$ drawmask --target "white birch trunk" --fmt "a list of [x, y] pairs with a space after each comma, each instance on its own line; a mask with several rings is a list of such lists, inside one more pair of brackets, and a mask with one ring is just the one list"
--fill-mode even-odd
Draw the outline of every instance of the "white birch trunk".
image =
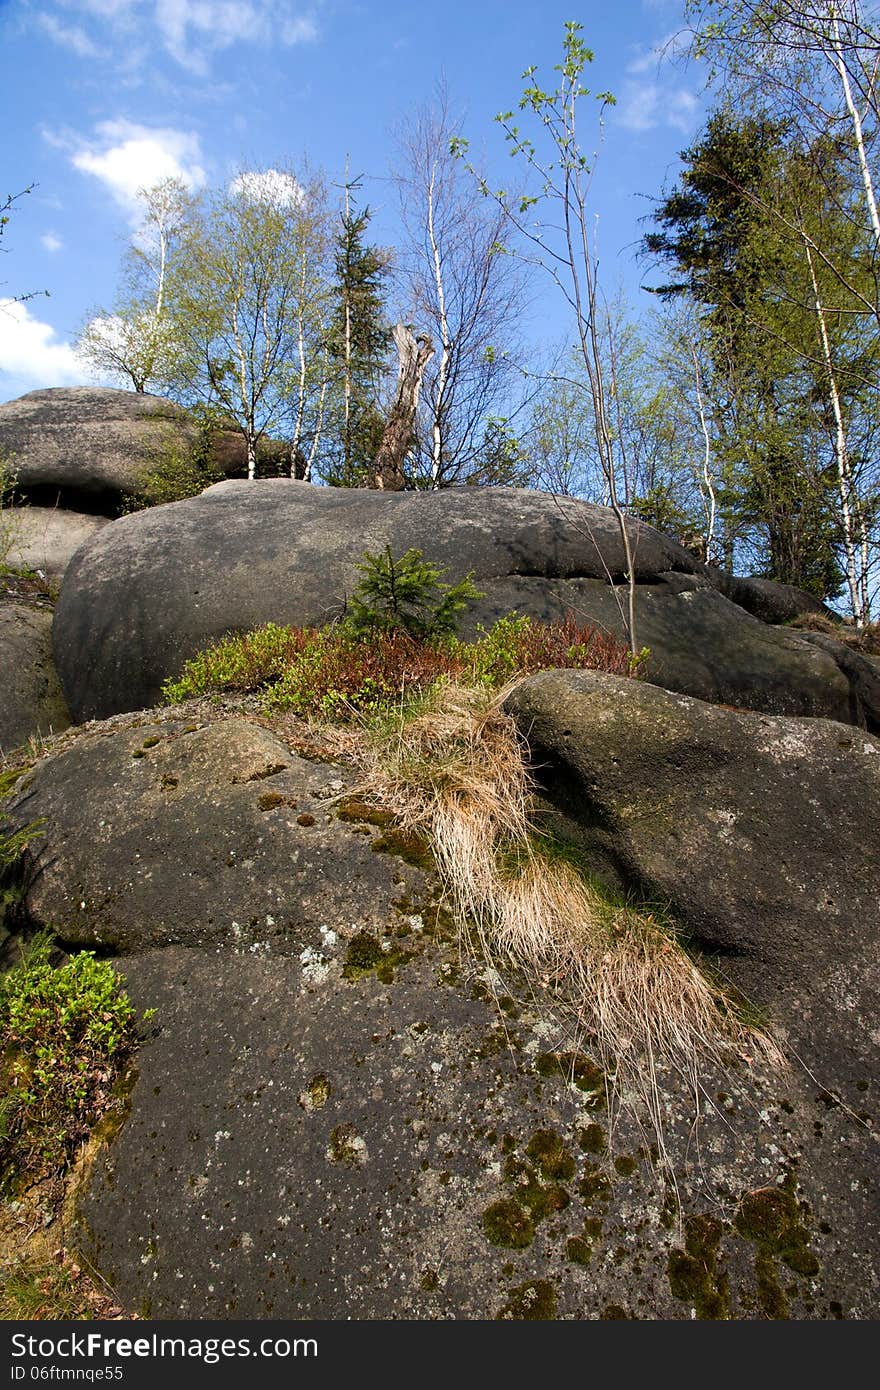
[[432, 165], [428, 196], [428, 230], [431, 250], [440, 324], [441, 349], [438, 370], [435, 401], [433, 411], [431, 480], [435, 488], [441, 475], [443, 456], [442, 421], [452, 348], [449, 330], [441, 258], [435, 231], [434, 208], [434, 197], [437, 162]]
[[835, 424], [834, 448], [843, 525], [843, 537], [846, 565], [847, 583], [854, 620], [858, 628], [864, 624], [865, 618], [859, 589], [854, 530], [850, 501], [852, 488], [844, 419], [835, 375], [830, 343], [817, 277], [808, 238], [802, 238], [812, 286], [816, 316]]
[[711, 443], [705, 415], [700, 370], [696, 351], [692, 346], [692, 358], [694, 365], [698, 411], [704, 442], [704, 455], [702, 477], [709, 499], [708, 504], [701, 488], [700, 489], [707, 521], [705, 556], [708, 561], [714, 537], [716, 518], [716, 496], [710, 473]]
[[880, 217], [867, 158], [863, 128], [858, 109], [853, 98], [849, 75], [843, 55], [843, 51], [838, 20], [832, 9], [834, 62], [842, 84], [846, 104], [853, 128], [861, 174], [870, 218], [876, 244], [880, 251]]

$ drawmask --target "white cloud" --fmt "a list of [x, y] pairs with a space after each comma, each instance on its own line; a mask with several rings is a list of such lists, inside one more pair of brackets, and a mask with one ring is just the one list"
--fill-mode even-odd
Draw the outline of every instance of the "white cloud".
[[41, 243], [46, 251], [52, 254], [56, 253], [62, 249], [64, 244], [60, 237], [52, 231], [48, 231], [41, 236]]
[[681, 54], [683, 41], [681, 32], [676, 30], [668, 33], [654, 44], [647, 50], [639, 54], [626, 65], [626, 73], [633, 75], [639, 75], [653, 70], [657, 71], [664, 60], [674, 58]]
[[623, 92], [615, 113], [616, 119], [624, 128], [637, 133], [643, 133], [662, 126], [674, 129], [687, 136], [694, 130], [699, 118], [700, 106], [699, 96], [690, 89], [660, 82], [639, 82], [629, 81], [624, 84]]
[[96, 139], [81, 142], [71, 157], [76, 168], [99, 179], [131, 217], [138, 220], [143, 210], [138, 197], [140, 190], [150, 187], [167, 178], [178, 178], [190, 189], [201, 188], [206, 182], [198, 134], [168, 128], [146, 127], [123, 120], [103, 122], [96, 127]]
[[0, 300], [0, 374], [14, 378], [19, 393], [24, 390], [79, 384], [84, 380], [85, 368], [72, 347], [59, 339], [55, 329], [32, 314], [29, 305], [8, 298]]
[[316, 40], [318, 36], [318, 27], [314, 18], [310, 16], [296, 16], [285, 21], [282, 25], [281, 32], [282, 42], [289, 47], [304, 42], [311, 42]]
[[67, 48], [81, 58], [94, 58], [100, 56], [102, 51], [85, 32], [81, 27], [64, 25], [53, 15], [40, 11], [36, 17], [38, 24], [51, 39], [61, 46]]
[[234, 196], [242, 196], [253, 202], [266, 202], [276, 207], [296, 208], [302, 205], [304, 198], [304, 190], [294, 176], [274, 169], [270, 169], [263, 171], [246, 171], [235, 177], [229, 185], [229, 192]]
[[[99, 56], [109, 41], [116, 40], [115, 62], [158, 45], [186, 70], [203, 77], [207, 74], [212, 56], [235, 45], [245, 44], [294, 46], [316, 40], [319, 30], [313, 7], [304, 9], [296, 0], [53, 0], [46, 0], [36, 17], [40, 27], [56, 41], [83, 58]], [[73, 12], [81, 22], [75, 26], [63, 21]], [[120, 41], [124, 40], [125, 55], [118, 53]]]

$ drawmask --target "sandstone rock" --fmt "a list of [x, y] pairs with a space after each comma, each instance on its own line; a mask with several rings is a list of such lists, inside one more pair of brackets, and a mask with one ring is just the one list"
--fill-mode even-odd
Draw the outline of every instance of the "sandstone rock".
[[[868, 1007], [869, 963], [844, 930], [833, 931], [812, 965], [826, 1016], [811, 1015], [779, 949], [766, 952], [758, 972], [790, 981], [770, 1005], [800, 1052], [804, 1034], [835, 1035], [835, 1046], [780, 1075], [758, 1073], [738, 1062], [727, 1075], [703, 1076], [705, 1099], [695, 1146], [693, 1114], [680, 1078], [662, 1075], [669, 1171], [653, 1158], [638, 1110], [607, 1115], [604, 1076], [568, 1023], [541, 1012], [502, 971], [468, 962], [436, 901], [437, 885], [410, 845], [371, 823], [361, 802], [343, 800], [352, 772], [304, 758], [287, 739], [240, 716], [201, 722], [179, 712], [123, 719], [76, 732], [34, 767], [6, 809], [14, 825], [45, 814], [47, 843], [25, 880], [32, 917], [57, 921], [62, 938], [125, 949], [120, 967], [137, 1008], [157, 1010], [140, 1051], [127, 1121], [83, 1177], [73, 1238], [129, 1310], [152, 1318], [467, 1319], [500, 1318], [870, 1318], [875, 1310], [878, 1238], [875, 1135], [853, 1112], [876, 1114], [876, 1033]], [[799, 752], [822, 755], [827, 730], [852, 743], [840, 768], [860, 796], [859, 758], [880, 745], [848, 727], [730, 714], [630, 682], [592, 679], [560, 694], [548, 675], [522, 688], [531, 715], [577, 733], [574, 717], [595, 689], [607, 701], [594, 742], [622, 808], [598, 827], [619, 837], [622, 868], [642, 815], [662, 836], [675, 758], [692, 758], [678, 773], [715, 812], [712, 777], [737, 761], [722, 739], [713, 760], [709, 734], [751, 725], [741, 763], [757, 757], [765, 772], [761, 798], [799, 787]], [[541, 770], [575, 800], [585, 840], [602, 807], [600, 778], [590, 787], [584, 754]], [[689, 863], [722, 932], [731, 897], [717, 892], [718, 839], [692, 828]], [[633, 768], [629, 802], [615, 768], [618, 723], [638, 734], [640, 710], [647, 722], [640, 754], [658, 782], [645, 792]], [[814, 789], [830, 822], [840, 811], [822, 777]], [[745, 816], [717, 821], [719, 834], [746, 835]], [[820, 813], [794, 809], [793, 836]], [[846, 923], [840, 902], [816, 908]], [[684, 719], [693, 719], [693, 744], [678, 735]], [[683, 1208], [681, 1225], [672, 1199], [671, 1170]], [[785, 920], [785, 950], [798, 946]]]
[[713, 567], [708, 567], [707, 574], [711, 582], [723, 595], [766, 623], [776, 624], [789, 622], [802, 616], [811, 614], [829, 618], [835, 615], [816, 597], [791, 585], [784, 584], [757, 576], [741, 577], [728, 574]]
[[108, 523], [109, 518], [50, 507], [34, 507], [22, 506], [7, 514], [13, 533], [13, 542], [6, 561], [11, 567], [38, 570], [57, 579], [63, 574], [76, 550]]
[[[708, 1083], [724, 1104], [707, 1105], [696, 1139], [712, 1163], [695, 1161], [691, 1118], [668, 1077], [663, 1079], [669, 1117], [667, 1143], [684, 1207], [683, 1229], [640, 1129], [624, 1114], [610, 1127], [594, 1065], [561, 1029], [508, 1001], [504, 1017], [486, 999], [485, 979], [461, 977], [458, 947], [423, 934], [390, 984], [371, 974], [346, 980], [340, 956], [320, 983], [306, 981], [297, 959], [171, 947], [128, 958], [124, 965], [128, 988], [139, 1008], [157, 1008], [152, 1037], [141, 1049], [129, 1117], [117, 1139], [96, 1161], [79, 1211], [78, 1244], [128, 1308], [154, 1318], [460, 1319], [741, 1318], [871, 1318], [875, 1307], [876, 1207], [872, 1205], [874, 1146], [850, 1114], [823, 1103], [818, 1086], [799, 1073], [766, 1083], [743, 1069]], [[765, 1242], [755, 1230], [766, 1206], [773, 1216]], [[582, 1089], [569, 1079], [575, 1057]]]
[[14, 600], [0, 600], [0, 751], [6, 752], [24, 743], [31, 734], [57, 732], [69, 726], [70, 719], [54, 667], [51, 639], [52, 613], [50, 608]]
[[[38, 390], [0, 406], [0, 450], [11, 460], [17, 472], [17, 485], [29, 499], [77, 510], [113, 509], [125, 493], [138, 494], [142, 472], [154, 467], [173, 448], [188, 450], [198, 439], [198, 430], [188, 411], [166, 399], [147, 394], [106, 388], [76, 387]], [[215, 463], [226, 475], [245, 471], [244, 445], [240, 435], [230, 430], [217, 433]]]
[[[621, 578], [625, 561], [612, 513], [583, 503], [517, 489], [457, 489], [434, 493], [400, 493], [319, 488], [286, 480], [222, 483], [194, 499], [122, 519], [100, 533], [79, 555], [67, 574], [56, 616], [55, 651], [63, 688], [77, 720], [155, 704], [163, 681], [204, 645], [231, 630], [244, 630], [269, 622], [321, 625], [339, 614], [358, 579], [356, 565], [365, 550], [419, 548], [454, 580], [471, 571], [485, 596], [471, 610], [464, 632], [514, 609], [545, 619], [569, 612], [623, 635], [622, 594], [608, 583]], [[753, 707], [865, 722], [864, 712], [834, 658], [790, 633], [763, 625], [710, 588], [705, 571], [686, 550], [648, 526], [634, 529], [638, 585], [639, 641], [651, 646], [651, 674], [660, 682], [702, 697]]]
[[331, 812], [326, 791], [340, 776], [337, 768], [307, 764], [266, 730], [243, 719], [195, 727], [177, 719], [120, 731], [86, 733], [58, 755], [37, 765], [7, 814], [15, 824], [46, 818], [45, 848], [34, 860], [26, 907], [32, 920], [52, 926], [66, 942], [130, 952], [170, 942], [198, 943], [219, 940], [255, 950], [319, 951], [326, 932], [350, 934], [354, 923], [369, 930], [394, 918], [391, 902], [406, 890], [393, 882], [388, 857], [371, 852], [369, 839], [355, 833]]
[[506, 703], [529, 742], [544, 795], [562, 819], [560, 823], [601, 872], [663, 904], [692, 935], [697, 947], [720, 954], [728, 972], [766, 1000], [792, 992], [821, 1006], [821, 980], [842, 967], [863, 983], [877, 967], [880, 840], [864, 816], [880, 799], [880, 740], [844, 724], [742, 713], [717, 708], [645, 683], [588, 672], [542, 672], [519, 685]]

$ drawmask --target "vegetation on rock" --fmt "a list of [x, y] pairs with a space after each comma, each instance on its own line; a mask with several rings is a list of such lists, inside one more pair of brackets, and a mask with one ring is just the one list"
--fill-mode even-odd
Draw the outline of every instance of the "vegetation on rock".
[[112, 966], [89, 952], [78, 953], [61, 965], [54, 964], [51, 935], [37, 936], [22, 952], [21, 960], [0, 978], [0, 1054], [3, 1058], [0, 1109], [0, 1172], [6, 1191], [16, 1191], [64, 1169], [98, 1120], [120, 1102], [113, 1088], [135, 1045], [136, 1014]]

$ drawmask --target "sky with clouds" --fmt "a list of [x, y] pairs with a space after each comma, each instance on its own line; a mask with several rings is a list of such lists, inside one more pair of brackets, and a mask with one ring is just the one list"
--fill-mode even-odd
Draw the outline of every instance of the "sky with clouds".
[[[495, 113], [516, 103], [523, 69], [534, 62], [548, 79], [560, 55], [564, 21], [577, 18], [596, 57], [588, 76], [593, 91], [611, 89], [618, 101], [608, 114], [594, 188], [603, 278], [612, 289], [622, 281], [637, 302], [646, 272], [633, 255], [651, 199], [676, 174], [677, 156], [701, 126], [706, 103], [699, 73], [660, 59], [660, 51], [681, 24], [681, 0], [564, 0], [448, 0], [432, 7], [422, 0], [0, 0], [0, 42], [5, 59], [0, 104], [5, 149], [0, 197], [35, 186], [15, 202], [0, 245], [0, 401], [40, 387], [83, 383], [87, 378], [71, 346], [79, 329], [98, 306], [112, 304], [124, 245], [138, 221], [138, 190], [173, 174], [193, 189], [228, 183], [246, 171], [307, 162], [339, 182], [348, 156], [352, 173], [364, 174], [363, 195], [375, 211], [374, 239], [393, 246], [397, 231], [396, 194], [390, 181], [395, 126], [444, 82], [473, 147], [502, 182], [509, 174]], [[10, 296], [45, 290], [23, 303], [9, 303]]]

